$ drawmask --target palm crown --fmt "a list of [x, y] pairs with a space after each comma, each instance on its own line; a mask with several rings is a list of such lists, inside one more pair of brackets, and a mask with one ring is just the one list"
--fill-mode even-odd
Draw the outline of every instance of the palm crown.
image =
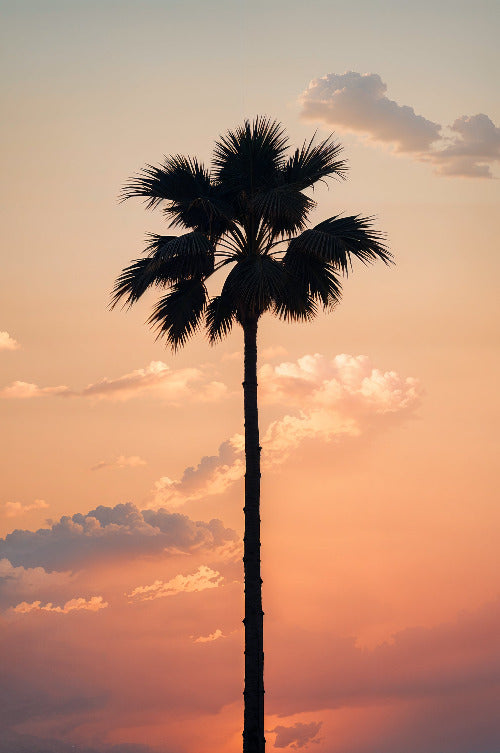
[[[341, 292], [340, 276], [347, 273], [354, 257], [366, 263], [379, 259], [388, 264], [392, 257], [383, 242], [383, 235], [372, 228], [372, 218], [359, 216], [334, 216], [306, 230], [307, 217], [316, 204], [304, 191], [329, 177], [345, 177], [346, 161], [339, 158], [341, 147], [331, 137], [315, 144], [313, 138], [289, 155], [287, 135], [279, 122], [258, 116], [234, 130], [230, 130], [215, 143], [211, 171], [194, 158], [177, 155], [168, 157], [159, 167], [148, 165], [125, 185], [121, 198], [144, 197], [149, 209], [161, 205], [172, 226], [188, 230], [180, 235], [149, 235], [145, 255], [125, 268], [116, 281], [112, 296], [112, 306], [121, 301], [132, 306], [152, 285], [167, 290], [157, 303], [148, 322], [176, 350], [204, 323], [211, 343], [227, 335], [236, 321], [244, 326], [249, 320], [256, 321], [266, 311], [288, 320], [307, 320], [315, 317], [319, 307], [329, 308], [340, 300]], [[215, 272], [226, 265], [229, 271], [219, 295], [210, 296], [205, 283]]]

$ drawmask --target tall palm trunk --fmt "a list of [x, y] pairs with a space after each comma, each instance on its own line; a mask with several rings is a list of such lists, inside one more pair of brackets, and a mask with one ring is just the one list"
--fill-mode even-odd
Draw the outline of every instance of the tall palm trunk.
[[245, 672], [243, 753], [265, 753], [264, 724], [264, 695], [263, 672], [264, 659], [263, 644], [263, 621], [260, 561], [260, 454], [257, 393], [257, 318], [246, 320], [243, 326], [244, 332], [244, 383], [245, 460], [246, 464], [245, 481], [245, 530], [244, 539], [245, 627]]

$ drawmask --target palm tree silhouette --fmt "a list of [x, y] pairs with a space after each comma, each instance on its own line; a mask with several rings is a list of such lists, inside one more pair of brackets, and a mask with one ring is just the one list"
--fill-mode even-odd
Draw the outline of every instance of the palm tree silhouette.
[[[116, 281], [112, 296], [112, 307], [121, 301], [131, 307], [150, 286], [167, 290], [156, 305], [148, 322], [175, 351], [204, 325], [211, 344], [227, 336], [236, 322], [244, 329], [245, 504], [244, 509], [245, 667], [243, 753], [264, 753], [263, 613], [262, 608], [260, 557], [260, 453], [257, 393], [257, 328], [260, 317], [268, 311], [284, 320], [312, 320], [320, 307], [329, 310], [341, 299], [341, 274], [347, 274], [354, 257], [366, 264], [379, 259], [388, 264], [392, 256], [383, 243], [383, 235], [372, 228], [372, 218], [353, 216], [334, 216], [307, 230], [306, 218], [316, 204], [304, 191], [328, 177], [345, 177], [346, 162], [338, 157], [342, 147], [330, 138], [315, 144], [314, 138], [288, 155], [288, 139], [280, 123], [259, 116], [222, 136], [215, 144], [211, 171], [193, 158], [178, 155], [169, 157], [158, 167], [148, 165], [125, 185], [121, 198], [142, 197], [151, 210], [161, 204], [171, 226], [188, 230], [180, 235], [150, 235], [144, 256], [126, 267]], [[209, 296], [206, 281], [223, 267], [229, 269], [219, 295]]]

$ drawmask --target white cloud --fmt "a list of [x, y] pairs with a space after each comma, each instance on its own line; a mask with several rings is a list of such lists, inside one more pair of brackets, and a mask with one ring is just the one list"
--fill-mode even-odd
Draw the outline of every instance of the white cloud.
[[197, 592], [208, 589], [217, 588], [223, 579], [223, 576], [218, 572], [206, 566], [200, 566], [195, 573], [184, 575], [180, 574], [168, 581], [157, 580], [152, 584], [135, 588], [131, 593], [127, 594], [129, 599], [143, 601], [166, 597], [176, 595], [180, 593], [188, 593]]
[[16, 340], [11, 337], [7, 331], [0, 331], [0, 350], [15, 350], [20, 348], [20, 345], [16, 341]]
[[307, 120], [320, 121], [348, 131], [361, 132], [373, 140], [393, 144], [398, 152], [419, 152], [428, 149], [432, 143], [440, 138], [440, 125], [416, 114], [413, 108], [400, 105], [386, 96], [387, 86], [378, 74], [362, 74], [352, 71], [340, 75], [331, 73], [310, 82], [308, 89], [301, 95], [302, 115]]
[[432, 164], [438, 175], [492, 178], [491, 166], [500, 160], [500, 130], [484, 112], [473, 116], [460, 116], [448, 129], [415, 113], [412, 107], [400, 105], [386, 96], [387, 86], [378, 74], [371, 73], [363, 74], [350, 71], [343, 74], [331, 73], [312, 81], [300, 98], [303, 118], [310, 121], [321, 122], [338, 130], [362, 134], [371, 141], [391, 145], [396, 152], [410, 154], [414, 159]]
[[34, 510], [47, 509], [49, 506], [45, 500], [39, 499], [35, 499], [33, 503], [25, 505], [19, 502], [6, 502], [4, 506], [6, 517], [16, 517]]
[[207, 636], [200, 636], [193, 641], [196, 643], [203, 643], [212, 642], [221, 638], [225, 637], [220, 629], [216, 629], [214, 633], [212, 633]]
[[81, 598], [74, 598], [68, 601], [62, 606], [55, 606], [50, 602], [44, 605], [39, 601], [35, 601], [31, 603], [22, 602], [14, 608], [14, 612], [25, 614], [35, 611], [55, 612], [61, 614], [68, 614], [69, 612], [82, 610], [95, 612], [108, 607], [109, 603], [104, 601], [102, 596], [93, 596], [88, 600]]
[[143, 466], [147, 464], [146, 461], [138, 456], [125, 456], [121, 455], [112, 461], [100, 461], [90, 468], [94, 471], [103, 469], [116, 468], [120, 469], [127, 468], [134, 468]]

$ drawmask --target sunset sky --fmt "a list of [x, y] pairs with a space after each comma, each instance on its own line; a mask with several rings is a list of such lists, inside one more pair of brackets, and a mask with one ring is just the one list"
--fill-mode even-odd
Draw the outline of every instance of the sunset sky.
[[143, 250], [146, 232], [166, 233], [162, 212], [147, 212], [139, 200], [118, 203], [119, 190], [130, 175], [168, 154], [190, 154], [210, 164], [213, 140], [248, 117], [263, 114], [282, 121], [293, 145], [334, 132], [349, 163], [348, 179], [317, 187], [313, 224], [341, 212], [374, 216], [395, 257], [395, 267], [355, 265], [337, 310], [306, 325], [284, 324], [265, 314], [259, 328], [260, 427], [263, 447], [262, 536], [267, 749], [329, 753], [500, 753], [500, 617], [498, 468], [500, 108], [498, 93], [500, 6], [496, 0], [421, 0], [412, 4], [393, 0], [0, 0], [2, 100], [2, 260], [0, 280], [0, 631], [2, 647], [0, 753], [233, 753], [241, 749], [243, 670], [242, 506], [242, 335], [239, 329], [214, 349], [201, 332], [175, 356], [144, 325], [156, 296], [150, 294], [131, 311], [107, 310], [114, 279]]

